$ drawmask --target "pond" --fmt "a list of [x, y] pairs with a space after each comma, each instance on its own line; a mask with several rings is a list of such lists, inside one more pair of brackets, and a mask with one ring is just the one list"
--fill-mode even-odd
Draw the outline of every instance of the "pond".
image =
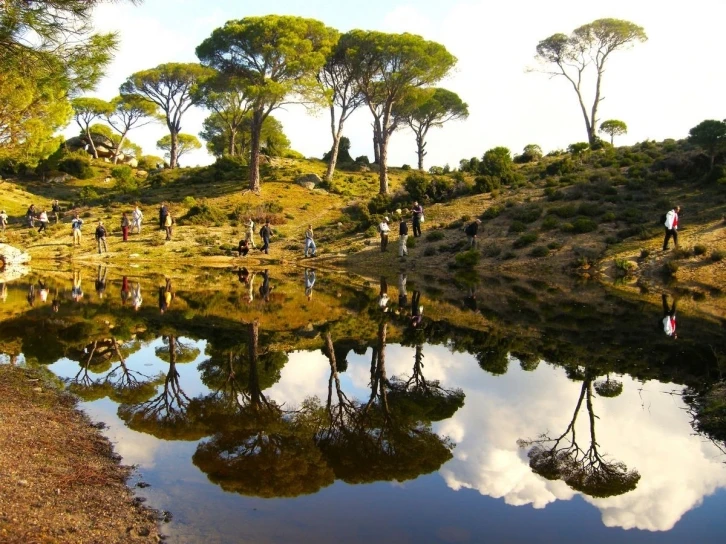
[[[2, 287], [0, 310], [0, 362], [42, 368], [82, 399], [81, 407], [105, 429], [125, 463], [137, 465], [136, 493], [152, 507], [171, 513], [162, 528], [170, 542], [599, 542], [720, 542], [726, 525], [726, 459], [722, 429], [704, 418], [705, 395], [720, 385], [726, 350], [722, 321], [700, 312], [697, 303], [655, 293], [623, 297], [597, 284], [549, 284], [540, 279], [456, 277], [448, 282], [399, 272], [373, 281], [333, 271], [294, 268], [181, 270], [167, 276], [155, 271], [90, 268], [39, 271]], [[664, 331], [676, 319], [678, 340]]]

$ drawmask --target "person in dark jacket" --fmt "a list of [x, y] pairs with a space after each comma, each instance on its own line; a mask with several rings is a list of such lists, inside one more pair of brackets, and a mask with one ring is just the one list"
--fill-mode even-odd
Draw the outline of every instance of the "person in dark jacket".
[[268, 219], [260, 230], [260, 235], [263, 241], [263, 245], [260, 247], [260, 251], [264, 251], [265, 254], [269, 254], [269, 247], [270, 239], [273, 233]]
[[481, 219], [476, 219], [466, 227], [465, 232], [468, 238], [470, 248], [475, 248], [477, 244], [477, 238], [479, 225], [481, 224]]
[[102, 253], [101, 248], [103, 245], [103, 252], [107, 252], [107, 248], [106, 241], [107, 232], [102, 222], [100, 220], [95, 231], [95, 237], [97, 242], [98, 250], [99, 255]]
[[409, 232], [408, 227], [406, 220], [402, 218], [399, 225], [399, 257], [403, 258], [408, 256], [407, 246], [408, 232]]
[[123, 211], [121, 219], [122, 241], [126, 242], [128, 241], [128, 237], [130, 225], [130, 221], [125, 211], [124, 213]]
[[239, 242], [238, 249], [239, 257], [246, 257], [249, 251], [249, 243], [247, 239], [245, 238], [246, 239], [241, 239]]
[[61, 213], [61, 208], [59, 203], [57, 199], [52, 201], [52, 212], [55, 218], [55, 223], [58, 224]]
[[415, 202], [412, 211], [412, 215], [413, 237], [421, 237], [421, 223], [424, 213], [423, 207], [417, 202]]
[[159, 210], [159, 229], [161, 230], [165, 230], [166, 223], [166, 219], [168, 215], [168, 208], [166, 204], [164, 203], [163, 202]]

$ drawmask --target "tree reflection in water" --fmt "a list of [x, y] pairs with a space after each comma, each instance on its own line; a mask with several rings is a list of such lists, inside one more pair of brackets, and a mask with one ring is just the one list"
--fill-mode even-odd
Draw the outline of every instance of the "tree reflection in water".
[[[545, 434], [535, 440], [519, 440], [519, 445], [523, 448], [531, 447], [528, 453], [531, 469], [541, 476], [550, 480], [562, 480], [570, 487], [587, 495], [600, 498], [621, 495], [635, 489], [640, 479], [640, 475], [636, 469], [630, 470], [624, 463], [607, 459], [599, 452], [595, 429], [595, 415], [592, 401], [593, 381], [595, 377], [590, 371], [578, 369], [567, 374], [573, 377], [582, 376], [582, 385], [574, 413], [568, 426], [560, 436], [552, 438]], [[589, 426], [589, 447], [584, 449], [577, 443], [576, 422], [584, 400], [585, 401]], [[608, 393], [618, 388], [611, 385], [604, 388]], [[603, 384], [620, 382], [607, 382]]]

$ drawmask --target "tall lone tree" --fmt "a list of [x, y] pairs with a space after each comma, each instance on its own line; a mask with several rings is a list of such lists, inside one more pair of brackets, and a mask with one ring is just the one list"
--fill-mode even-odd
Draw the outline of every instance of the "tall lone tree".
[[85, 136], [91, 149], [93, 157], [97, 159], [98, 155], [93, 139], [90, 128], [92, 123], [97, 119], [104, 117], [112, 112], [112, 106], [110, 103], [98, 98], [84, 97], [71, 100], [76, 122]]
[[689, 142], [694, 143], [705, 150], [709, 158], [709, 171], [713, 170], [716, 156], [721, 150], [726, 149], [726, 121], [710, 120], [706, 120], [689, 130]]
[[[536, 59], [546, 66], [545, 72], [553, 76], [561, 76], [568, 80], [576, 94], [586, 125], [588, 141], [592, 146], [597, 140], [598, 107], [604, 98], [601, 93], [606, 64], [612, 53], [618, 50], [626, 49], [638, 42], [645, 42], [647, 37], [643, 28], [625, 20], [607, 18], [597, 20], [575, 29], [570, 36], [560, 33], [555, 34], [539, 42], [536, 48]], [[594, 84], [594, 96], [591, 104], [586, 104], [584, 85], [591, 68], [595, 71]]]
[[119, 154], [126, 140], [128, 132], [132, 129], [141, 127], [154, 121], [158, 110], [156, 105], [148, 101], [137, 95], [127, 95], [125, 96], [118, 96], [111, 101], [112, 111], [106, 114], [106, 122], [119, 134], [119, 140], [116, 147], [116, 153], [114, 154], [113, 163], [117, 163]]
[[287, 103], [311, 101], [317, 86], [316, 76], [325, 62], [335, 42], [337, 32], [316, 20], [293, 16], [268, 15], [228, 21], [223, 27], [215, 29], [210, 37], [203, 41], [196, 49], [197, 56], [203, 64], [214, 68], [226, 76], [244, 79], [249, 85], [249, 99], [252, 115], [249, 172], [249, 190], [258, 193], [260, 189], [260, 135], [264, 120], [275, 110]]
[[328, 182], [332, 181], [336, 165], [343, 132], [344, 123], [356, 109], [364, 103], [364, 98], [356, 81], [355, 76], [344, 51], [337, 45], [332, 51], [323, 67], [318, 74], [317, 78], [326, 94], [326, 100], [330, 113], [330, 125], [333, 142], [327, 157], [328, 164], [325, 178]]
[[627, 133], [627, 125], [625, 122], [618, 120], [606, 120], [600, 125], [599, 132], [606, 134], [610, 136], [610, 141], [611, 145], [614, 145], [614, 137], [623, 135]]
[[393, 110], [395, 104], [403, 99], [405, 95], [411, 88], [427, 86], [435, 83], [444, 78], [458, 60], [442, 45], [409, 33], [391, 34], [373, 31], [353, 30], [340, 37], [340, 46], [355, 76], [356, 81], [374, 118], [374, 143], [379, 161], [379, 193], [388, 194], [387, 156], [390, 137], [399, 124]]
[[186, 111], [201, 99], [196, 92], [197, 86], [215, 73], [211, 70], [196, 63], [168, 63], [159, 65], [155, 68], [134, 73], [122, 85], [120, 91], [122, 95], [137, 95], [158, 106], [164, 114], [166, 123], [170, 134], [169, 164], [171, 168], [176, 168], [178, 160], [178, 136], [181, 131], [181, 123], [182, 117]]
[[424, 171], [423, 161], [426, 154], [426, 137], [430, 128], [435, 127], [442, 127], [446, 122], [468, 118], [468, 105], [455, 93], [443, 88], [426, 88], [424, 89], [414, 89], [407, 100], [402, 101], [400, 105], [394, 108], [394, 111], [415, 134], [418, 160], [418, 169]]

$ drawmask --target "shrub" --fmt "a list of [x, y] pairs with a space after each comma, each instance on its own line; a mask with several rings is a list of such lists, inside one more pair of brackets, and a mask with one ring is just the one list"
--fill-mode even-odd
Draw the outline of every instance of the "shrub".
[[379, 214], [384, 213], [390, 208], [391, 204], [391, 196], [382, 194], [377, 194], [369, 201], [368, 205], [368, 209], [371, 214]]
[[510, 226], [509, 228], [509, 232], [512, 233], [521, 233], [527, 230], [527, 228], [525, 224], [520, 221], [513, 221]]
[[500, 178], [489, 175], [484, 175], [482, 176], [477, 176], [475, 179], [475, 188], [477, 192], [482, 193], [489, 193], [500, 188], [501, 184]]
[[209, 226], [221, 226], [227, 222], [227, 215], [219, 208], [211, 204], [204, 202], [194, 206], [180, 219], [180, 223]]
[[360, 156], [355, 159], [355, 163], [359, 164], [370, 165], [370, 163], [369, 158], [365, 155], [361, 156]]
[[513, 246], [516, 249], [528, 246], [535, 242], [538, 238], [538, 234], [532, 232], [521, 235], [518, 239], [514, 241]]
[[633, 273], [638, 266], [634, 263], [626, 259], [616, 259], [615, 262], [616, 269], [625, 274], [625, 275], [629, 275]]
[[502, 213], [503, 209], [499, 206], [492, 206], [488, 208], [481, 214], [480, 219], [484, 221], [490, 220], [496, 218]]
[[79, 204], [88, 204], [94, 200], [98, 199], [99, 195], [95, 189], [89, 186], [84, 186], [79, 193]]
[[528, 204], [523, 206], [520, 206], [512, 210], [512, 216], [516, 221], [520, 221], [524, 223], [531, 223], [539, 219], [542, 213], [542, 207], [538, 205], [534, 204]]
[[707, 253], [707, 247], [704, 245], [699, 245], [701, 244], [694, 246], [693, 250], [694, 254], [694, 255], [698, 256], [703, 255]]
[[615, 213], [611, 211], [610, 212], [606, 212], [602, 217], [603, 222], [608, 222], [615, 221], [616, 217]]
[[196, 205], [197, 203], [195, 198], [191, 196], [186, 196], [183, 200], [183, 202], [182, 202], [185, 207], [190, 208]]
[[572, 223], [567, 222], [560, 224], [560, 231], [567, 233], [570, 233], [574, 231], [574, 227]]
[[157, 156], [149, 155], [144, 155], [138, 159], [138, 168], [145, 170], [151, 170], [159, 168], [160, 164], [162, 168], [165, 162], [163, 158]]
[[577, 213], [581, 215], [589, 217], [593, 217], [599, 215], [602, 211], [600, 206], [596, 203], [591, 203], [583, 202], [578, 206]]
[[420, 172], [415, 172], [407, 176], [404, 183], [405, 190], [413, 200], [422, 200], [427, 193], [428, 192], [431, 181], [430, 177]]
[[573, 228], [573, 232], [580, 234], [581, 233], [586, 233], [595, 231], [597, 228], [597, 223], [590, 219], [586, 218], [578, 218], [572, 224]]
[[640, 257], [638, 257], [642, 260], [647, 259], [651, 254], [650, 250], [646, 249], [641, 249]]
[[560, 176], [574, 172], [576, 168], [574, 161], [570, 157], [567, 157], [551, 163], [546, 167], [545, 171], [546, 175], [551, 176]]
[[556, 241], [552, 241], [547, 245], [548, 249], [552, 250], [556, 250], [561, 249], [562, 245], [560, 242]]
[[437, 253], [436, 247], [432, 246], [429, 246], [424, 250], [423, 255], [427, 257], [436, 255]]
[[401, 170], [405, 171], [409, 171], [411, 170], [411, 166], [407, 164], [403, 164], [401, 167]]
[[718, 250], [713, 250], [711, 253], [711, 260], [715, 262], [719, 262], [724, 259], [724, 254], [722, 251]]
[[613, 245], [617, 243], [618, 243], [619, 239], [615, 236], [607, 236], [605, 239], [605, 243], [609, 245]]
[[442, 240], [445, 236], [443, 232], [439, 230], [428, 232], [425, 238], [427, 242], [434, 242]]
[[479, 252], [475, 249], [470, 249], [470, 250], [460, 253], [455, 256], [455, 261], [456, 267], [461, 268], [466, 268], [473, 267], [477, 265], [479, 261], [481, 256]]
[[416, 238], [412, 237], [408, 237], [406, 241], [406, 247], [409, 249], [415, 248], [416, 246]]
[[516, 258], [516, 253], [509, 251], [502, 255], [502, 260], [508, 260]]
[[553, 214], [561, 218], [567, 218], [574, 217], [577, 213], [577, 207], [573, 204], [567, 204], [567, 205], [551, 208], [548, 213]]
[[500, 255], [501, 253], [501, 248], [495, 245], [489, 245], [483, 249], [483, 253], [485, 257], [496, 257]]
[[668, 261], [664, 266], [663, 271], [666, 275], [670, 276], [674, 276], [677, 272], [679, 269], [679, 265], [677, 262], [673, 261]]
[[533, 257], [538, 257], [536, 258], [544, 257], [549, 255], [549, 251], [547, 247], [543, 246], [536, 246], [530, 251], [529, 255]]
[[88, 156], [84, 156], [77, 154], [73, 154], [61, 159], [58, 163], [58, 170], [69, 174], [79, 179], [89, 179], [95, 176], [95, 172], [91, 166], [91, 162]]
[[543, 220], [541, 225], [541, 229], [547, 231], [545, 230], [550, 230], [555, 228], [559, 225], [559, 221], [554, 217], [548, 214]]

